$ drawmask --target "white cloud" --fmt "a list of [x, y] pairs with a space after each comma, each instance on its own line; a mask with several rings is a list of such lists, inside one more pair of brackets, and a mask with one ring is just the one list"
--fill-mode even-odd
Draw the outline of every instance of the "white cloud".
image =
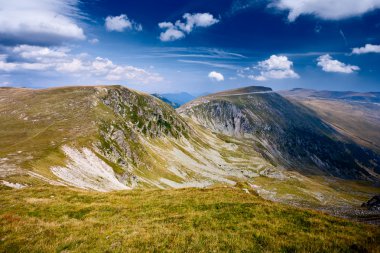
[[77, 39], [81, 40], [85, 39], [84, 31], [76, 23], [76, 19], [80, 18], [80, 13], [76, 6], [79, 0], [67, 0], [69, 1], [53, 0], [34, 1], [26, 0], [18, 0], [16, 1], [0, 1], [0, 40], [12, 41], [16, 44], [21, 43], [41, 43], [50, 44], [59, 43], [68, 39]]
[[182, 38], [186, 36], [185, 35], [184, 32], [181, 31], [171, 23], [169, 22], [163, 22], [158, 24], [161, 29], [166, 29], [165, 31], [160, 34], [160, 40], [165, 42], [177, 40]]
[[9, 63], [5, 61], [6, 59], [5, 57], [1, 57], [4, 59], [0, 59], [0, 71], [9, 72], [15, 70], [17, 66], [15, 63]]
[[142, 25], [137, 23], [134, 21], [129, 19], [126, 14], [122, 14], [118, 16], [108, 16], [105, 21], [105, 26], [108, 31], [113, 31], [122, 32], [126, 30], [127, 29], [131, 30], [133, 29], [137, 31], [142, 31]]
[[95, 44], [99, 43], [99, 39], [95, 38], [94, 38], [87, 41], [91, 44]]
[[43, 61], [47, 59], [56, 58], [62, 58], [67, 57], [67, 54], [70, 50], [66, 48], [62, 47], [52, 47], [54, 48], [36, 46], [26, 45], [21, 45], [13, 48], [13, 52], [18, 54], [19, 55], [23, 58], [27, 59], [31, 59], [41, 61]]
[[9, 86], [11, 83], [7, 81], [2, 81], [4, 82], [0, 82], [0, 86]]
[[353, 48], [352, 53], [353, 54], [358, 54], [375, 53], [380, 53], [380, 45], [377, 45], [367, 44], [363, 47], [357, 48]]
[[182, 30], [188, 33], [192, 31], [194, 27], [206, 27], [210, 26], [219, 22], [219, 20], [214, 18], [212, 14], [206, 13], [201, 13], [191, 14], [187, 13], [182, 16], [186, 20], [184, 24], [179, 20], [176, 21], [176, 26]]
[[[289, 60], [286, 56], [282, 56], [272, 55], [269, 59], [262, 61], [258, 62], [258, 64], [252, 68], [246, 68], [238, 72], [239, 76], [243, 77], [247, 77], [250, 79], [258, 81], [265, 81], [271, 79], [280, 79], [295, 78], [299, 78], [299, 76], [293, 69], [293, 62]], [[259, 71], [259, 74], [255, 73]], [[248, 73], [248, 75], [245, 74]]]
[[328, 72], [348, 73], [352, 73], [355, 71], [357, 71], [361, 69], [357, 66], [349, 65], [333, 59], [329, 54], [326, 54], [321, 56], [316, 60], [318, 61], [317, 65], [321, 67], [322, 67], [323, 71]]
[[314, 15], [322, 19], [331, 20], [337, 20], [361, 15], [367, 12], [380, 8], [380, 0], [271, 0], [272, 3], [268, 6], [273, 7], [282, 10], [289, 10], [288, 20], [292, 22], [296, 20], [300, 15]]
[[11, 54], [13, 59], [18, 59], [18, 62], [7, 62], [8, 55], [0, 55], [0, 72], [25, 71], [32, 70], [45, 72], [49, 71], [83, 77], [87, 76], [90, 77], [96, 76], [105, 80], [125, 80], [143, 84], [162, 81], [164, 79], [159, 74], [150, 72], [143, 69], [128, 65], [119, 65], [106, 58], [97, 57], [94, 59], [85, 54], [81, 54], [77, 55], [71, 54], [69, 49], [62, 47], [45, 47], [25, 45], [22, 45], [8, 49], [8, 53]]
[[88, 70], [88, 67], [84, 66], [84, 64], [81, 59], [75, 58], [70, 61], [57, 64], [56, 69], [56, 70], [60, 72], [75, 73]]
[[209, 73], [208, 76], [211, 80], [219, 82], [222, 81], [224, 81], [224, 77], [221, 73], [214, 71], [213, 71]]
[[162, 29], [166, 30], [160, 33], [160, 40], [165, 42], [168, 41], [172, 41], [180, 39], [185, 37], [185, 33], [190, 34], [195, 27], [208, 27], [214, 25], [220, 21], [212, 16], [214, 15], [207, 13], [194, 13], [196, 14], [185, 13], [183, 16], [184, 22], [181, 22], [181, 20], [177, 20], [174, 24], [170, 22], [162, 22], [157, 25]]
[[212, 62], [207, 61], [189, 60], [180, 59], [176, 61], [180, 62], [194, 64], [205, 65], [220, 68], [222, 68], [236, 70], [240, 69], [241, 68], [237, 65], [227, 64]]

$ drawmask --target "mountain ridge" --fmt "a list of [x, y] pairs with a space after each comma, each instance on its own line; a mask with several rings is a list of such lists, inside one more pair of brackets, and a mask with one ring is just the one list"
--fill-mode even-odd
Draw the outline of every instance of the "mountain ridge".
[[[367, 166], [372, 167], [371, 163], [372, 159], [376, 159], [375, 171], [379, 172], [379, 156], [373, 152], [363, 150], [361, 147], [350, 144], [332, 128], [316, 117], [316, 115], [306, 107], [290, 102], [276, 93], [266, 93], [237, 94], [240, 96], [233, 96], [233, 92], [226, 92], [227, 96], [211, 95], [197, 99], [177, 109], [180, 114], [188, 116], [202, 125], [210, 128], [215, 131], [234, 136], [243, 137], [262, 136], [261, 144], [267, 146], [272, 156], [278, 158], [285, 154], [286, 156], [285, 160], [293, 160], [298, 154], [287, 153], [292, 150], [297, 150], [296, 147], [300, 147], [296, 152], [312, 159], [311, 163], [315, 165], [319, 168], [330, 168], [332, 172], [336, 177], [340, 173], [348, 177], [357, 177], [357, 172], [349, 176], [344, 169], [345, 166], [352, 167], [355, 163], [351, 156], [352, 165], [342, 165], [339, 173], [335, 170], [339, 162], [347, 159], [330, 156], [333, 151], [325, 153], [324, 148], [331, 149], [332, 146], [337, 144], [336, 148], [343, 150], [350, 146], [351, 152], [359, 152], [353, 157], [360, 156], [367, 156], [367, 152], [372, 154], [367, 159]], [[313, 139], [321, 142], [314, 147], [312, 152], [310, 146], [298, 141], [302, 140], [308, 143], [313, 143]], [[364, 170], [362, 172], [364, 177], [372, 177], [371, 172]], [[324, 164], [326, 159], [330, 159], [331, 164]], [[319, 145], [325, 145], [322, 150], [318, 150]], [[314, 157], [318, 152], [323, 158]], [[356, 168], [360, 170], [361, 165], [356, 164]], [[309, 150], [305, 154], [304, 150]]]
[[[0, 137], [5, 144], [0, 149], [0, 184], [9, 187], [63, 186], [98, 191], [157, 188], [161, 189], [194, 187], [201, 188], [223, 185], [230, 186], [243, 184], [263, 197], [274, 201], [311, 206], [358, 206], [378, 190], [371, 185], [376, 174], [368, 169], [367, 160], [362, 157], [363, 168], [353, 167], [344, 174], [323, 174], [316, 165], [310, 166], [304, 164], [324, 161], [314, 157], [298, 158], [296, 153], [303, 154], [302, 146], [285, 156], [283, 148], [292, 150], [292, 142], [282, 141], [288, 139], [293, 140], [298, 130], [289, 128], [291, 121], [297, 126], [307, 126], [322, 132], [329, 128], [309, 115], [308, 109], [298, 107], [267, 88], [247, 88], [254, 94], [239, 95], [242, 90], [201, 97], [175, 110], [170, 105], [148, 94], [119, 86], [87, 86], [83, 87], [66, 87], [41, 90], [25, 89], [0, 89]], [[211, 116], [226, 115], [224, 122], [231, 128], [215, 129], [192, 117], [183, 112], [189, 105], [215, 103], [220, 113]], [[352, 191], [352, 183], [339, 177], [366, 179]], [[313, 143], [312, 147], [319, 149], [311, 134], [307, 143]], [[285, 146], [273, 146], [274, 140], [280, 140]], [[306, 125], [299, 119], [314, 119]], [[207, 109], [206, 113], [213, 112], [212, 107]], [[300, 166], [308, 167], [302, 170], [296, 168]], [[219, 107], [219, 101], [224, 101], [223, 106]], [[326, 136], [332, 144], [336, 142]], [[334, 183], [324, 177], [333, 178]], [[356, 172], [359, 177], [352, 177]]]
[[288, 91], [279, 91], [279, 93], [286, 96], [305, 97], [310, 97], [330, 99], [346, 100], [350, 101], [363, 102], [380, 103], [380, 92], [365, 92], [343, 91], [337, 91], [319, 90], [299, 88], [295, 88]]

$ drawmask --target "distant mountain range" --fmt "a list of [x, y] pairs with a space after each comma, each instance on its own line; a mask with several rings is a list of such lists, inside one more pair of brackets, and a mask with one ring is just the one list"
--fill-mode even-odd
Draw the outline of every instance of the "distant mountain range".
[[289, 91], [279, 91], [281, 95], [292, 101], [300, 104], [310, 109], [316, 114], [326, 123], [342, 134], [353, 140], [359, 144], [380, 152], [380, 133], [379, 129], [380, 123], [380, 92], [367, 92], [363, 93], [347, 91], [348, 92], [336, 91], [319, 91], [304, 89], [294, 89]]
[[154, 96], [160, 99], [169, 104], [175, 108], [177, 108], [182, 105], [196, 98], [197, 97], [186, 92], [181, 92], [179, 93], [170, 93], [156, 94], [158, 93], [151, 94]]
[[178, 104], [170, 100], [165, 97], [162, 96], [162, 95], [155, 93], [151, 94], [151, 95], [159, 99], [168, 104], [174, 108], [176, 109], [177, 108], [181, 106], [181, 104]]
[[380, 103], [380, 92], [364, 92], [342, 91], [320, 91], [316, 90], [299, 88], [297, 88], [287, 91], [282, 91], [279, 93], [287, 96], [306, 97], [320, 98], [329, 99], [335, 99], [352, 101], [363, 102], [367, 102]]

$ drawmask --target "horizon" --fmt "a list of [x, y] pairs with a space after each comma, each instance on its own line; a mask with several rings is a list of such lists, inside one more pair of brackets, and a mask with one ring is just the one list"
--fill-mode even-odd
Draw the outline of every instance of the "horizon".
[[297, 88], [332, 91], [380, 92], [379, 78], [380, 74], [380, 1], [374, 0], [359, 3], [351, 0], [347, 0], [342, 4], [331, 5], [328, 1], [320, 1], [317, 5], [307, 1], [302, 5], [282, 0], [258, 0], [186, 1], [172, 4], [169, 0], [135, 2], [70, 0], [65, 2], [50, 0], [38, 2], [20, 0], [13, 2], [0, 2], [0, 86], [9, 87], [44, 88], [66, 86], [121, 85], [148, 93], [178, 93], [201, 94], [252, 86], [265, 86], [277, 91]]
[[258, 87], [271, 88], [275, 92], [289, 91], [302, 90], [307, 90], [321, 92], [325, 91], [328, 92], [350, 92], [362, 94], [369, 93], [380, 93], [380, 91], [365, 91], [343, 90], [337, 90], [317, 89], [307, 88], [293, 87], [295, 88], [277, 90], [270, 87], [269, 86], [257, 85], [242, 86], [226, 89], [220, 90], [213, 92], [207, 92], [207, 91], [200, 93], [193, 93], [185, 91], [173, 92], [162, 92], [164, 93], [147, 92], [134, 88], [132, 88], [126, 85], [118, 84], [100, 84], [98, 85], [64, 85], [60, 86], [38, 87], [16, 86], [0, 86], [0, 89], [4, 88], [29, 89], [41, 90], [46, 89], [72, 88], [90, 87], [111, 87], [120, 86], [125, 88], [142, 92], [152, 95], [156, 94], [159, 95], [173, 95], [184, 94], [193, 96], [195, 100], [195, 98], [214, 94], [215, 93], [226, 91], [231, 91], [237, 89], [242, 89], [252, 87]]

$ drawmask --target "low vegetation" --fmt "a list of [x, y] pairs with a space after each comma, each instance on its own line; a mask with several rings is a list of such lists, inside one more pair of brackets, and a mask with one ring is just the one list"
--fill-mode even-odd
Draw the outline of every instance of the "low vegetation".
[[375, 227], [329, 216], [318, 212], [296, 208], [264, 200], [259, 197], [253, 192], [248, 193], [238, 188], [224, 187], [205, 189], [158, 190], [138, 190], [101, 193], [73, 190], [62, 187], [34, 187], [17, 190], [2, 187], [0, 197], [0, 252], [154, 252], [217, 252], [221, 251], [236, 252], [380, 252], [380, 231]]

